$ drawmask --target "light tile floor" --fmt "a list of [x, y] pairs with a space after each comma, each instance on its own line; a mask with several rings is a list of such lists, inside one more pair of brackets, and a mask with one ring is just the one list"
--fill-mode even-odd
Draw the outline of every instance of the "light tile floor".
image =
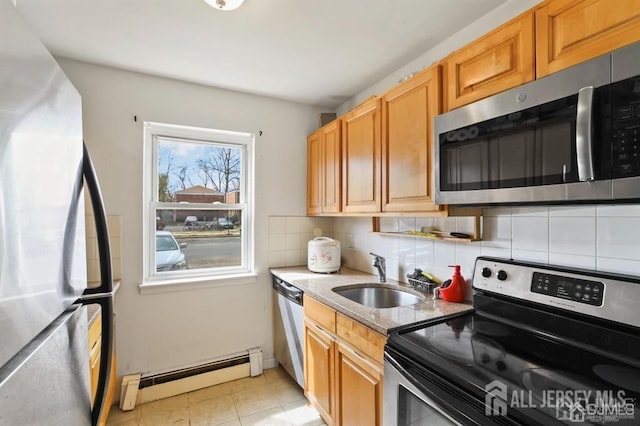
[[242, 425], [279, 425], [313, 426], [325, 424], [315, 409], [309, 405], [301, 389], [281, 367], [265, 370], [262, 375], [252, 378], [245, 378], [137, 406], [133, 411], [122, 411], [115, 407], [110, 410], [107, 426], [207, 426], [222, 425], [229, 426]]

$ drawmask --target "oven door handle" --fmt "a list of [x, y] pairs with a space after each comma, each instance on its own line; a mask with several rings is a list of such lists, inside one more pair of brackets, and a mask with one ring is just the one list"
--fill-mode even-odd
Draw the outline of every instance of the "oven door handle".
[[578, 95], [576, 122], [576, 149], [578, 177], [579, 181], [587, 182], [595, 180], [594, 164], [593, 157], [592, 118], [594, 86], [580, 88]]

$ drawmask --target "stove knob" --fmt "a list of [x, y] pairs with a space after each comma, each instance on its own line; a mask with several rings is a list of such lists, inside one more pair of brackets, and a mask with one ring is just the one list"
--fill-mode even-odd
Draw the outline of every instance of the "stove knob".
[[502, 270], [499, 270], [497, 276], [498, 280], [503, 281], [505, 281], [507, 279], [507, 275], [506, 271]]
[[483, 277], [488, 278], [492, 275], [492, 271], [488, 267], [484, 267], [481, 273]]

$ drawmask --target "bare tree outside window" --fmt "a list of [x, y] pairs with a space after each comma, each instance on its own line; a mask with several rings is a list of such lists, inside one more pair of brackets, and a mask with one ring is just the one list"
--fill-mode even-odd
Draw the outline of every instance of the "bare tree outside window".
[[235, 267], [242, 265], [242, 228], [244, 205], [240, 202], [243, 198], [243, 146], [226, 143], [207, 142], [157, 136], [156, 140], [157, 202], [154, 207], [156, 222], [156, 238], [162, 238], [164, 242], [174, 237], [177, 244], [165, 244], [161, 247], [173, 247], [174, 250], [156, 251], [156, 273], [188, 269], [197, 269]]

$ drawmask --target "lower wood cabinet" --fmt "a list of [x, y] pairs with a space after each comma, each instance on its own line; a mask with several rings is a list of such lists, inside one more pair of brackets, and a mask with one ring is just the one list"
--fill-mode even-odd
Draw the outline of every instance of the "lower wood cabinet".
[[327, 423], [331, 425], [380, 425], [382, 420], [382, 387], [383, 383], [382, 350], [386, 337], [318, 302], [305, 295], [304, 306], [305, 314], [304, 353], [305, 394]]
[[334, 417], [334, 389], [335, 339], [330, 335], [322, 330], [318, 325], [305, 321], [305, 329], [304, 336], [305, 340], [304, 361], [305, 385], [305, 393], [310, 402], [314, 405], [321, 415], [327, 422]]
[[358, 354], [345, 344], [337, 343], [335, 378], [337, 390], [336, 415], [337, 419], [336, 424], [347, 425], [381, 425], [382, 400], [382, 368], [364, 357]]

